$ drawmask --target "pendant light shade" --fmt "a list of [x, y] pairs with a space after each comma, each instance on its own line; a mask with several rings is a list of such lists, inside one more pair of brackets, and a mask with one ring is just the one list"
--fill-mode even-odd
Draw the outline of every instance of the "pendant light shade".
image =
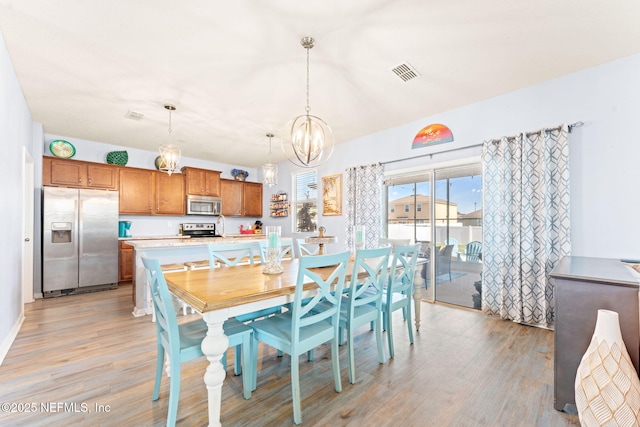
[[165, 172], [169, 175], [179, 170], [179, 163], [181, 155], [181, 151], [180, 147], [171, 143], [171, 134], [172, 130], [171, 113], [176, 110], [176, 106], [169, 104], [165, 104], [163, 107], [169, 111], [169, 138], [167, 144], [160, 145], [159, 149], [160, 153], [160, 165], [159, 170]]
[[278, 184], [278, 170], [276, 165], [271, 163], [271, 150], [272, 146], [271, 143], [271, 139], [274, 135], [271, 133], [265, 134], [269, 139], [269, 159], [268, 163], [267, 163], [262, 166], [263, 174], [263, 183], [271, 187]]
[[293, 163], [302, 167], [314, 167], [324, 162], [332, 155], [334, 146], [333, 134], [330, 128], [325, 121], [318, 117], [310, 114], [311, 109], [309, 103], [310, 82], [309, 61], [309, 51], [314, 46], [315, 40], [311, 37], [304, 37], [301, 41], [302, 46], [307, 50], [307, 103], [304, 114], [297, 117], [287, 124], [285, 134], [288, 137], [282, 140], [282, 147], [288, 159]]

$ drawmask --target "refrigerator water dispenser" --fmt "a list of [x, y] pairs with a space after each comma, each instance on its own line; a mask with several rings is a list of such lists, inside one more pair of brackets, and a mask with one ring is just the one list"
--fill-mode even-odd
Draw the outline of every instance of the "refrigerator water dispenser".
[[62, 223], [58, 222], [52, 222], [51, 225], [51, 243], [72, 243], [72, 222], [66, 222]]

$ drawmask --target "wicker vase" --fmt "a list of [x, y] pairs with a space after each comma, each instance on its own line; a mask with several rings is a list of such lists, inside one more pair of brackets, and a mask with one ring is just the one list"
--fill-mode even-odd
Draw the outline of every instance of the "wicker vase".
[[629, 426], [639, 426], [638, 419], [640, 412], [640, 381], [622, 339], [617, 312], [600, 309], [598, 313], [595, 329], [591, 342], [578, 367], [575, 384], [575, 397], [580, 421], [582, 426], [601, 426], [606, 425]]

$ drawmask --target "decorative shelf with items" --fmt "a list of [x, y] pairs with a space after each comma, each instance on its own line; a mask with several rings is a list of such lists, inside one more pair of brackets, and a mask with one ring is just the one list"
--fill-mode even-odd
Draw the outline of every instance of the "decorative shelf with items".
[[289, 204], [288, 197], [287, 193], [283, 192], [279, 192], [271, 195], [270, 209], [271, 213], [270, 214], [271, 217], [287, 217], [289, 214]]

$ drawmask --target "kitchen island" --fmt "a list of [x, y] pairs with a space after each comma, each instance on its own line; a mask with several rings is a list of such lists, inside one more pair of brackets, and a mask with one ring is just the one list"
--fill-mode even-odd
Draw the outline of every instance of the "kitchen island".
[[208, 259], [207, 243], [221, 243], [256, 242], [256, 254], [258, 254], [257, 242], [266, 238], [260, 234], [240, 234], [236, 235], [225, 235], [225, 237], [197, 238], [179, 237], [158, 239], [151, 237], [147, 239], [132, 237], [124, 242], [134, 248], [133, 285], [134, 304], [133, 315], [137, 317], [147, 315], [152, 313], [144, 267], [141, 260], [141, 253], [148, 257], [157, 258], [161, 264], [176, 263], [181, 263]]

